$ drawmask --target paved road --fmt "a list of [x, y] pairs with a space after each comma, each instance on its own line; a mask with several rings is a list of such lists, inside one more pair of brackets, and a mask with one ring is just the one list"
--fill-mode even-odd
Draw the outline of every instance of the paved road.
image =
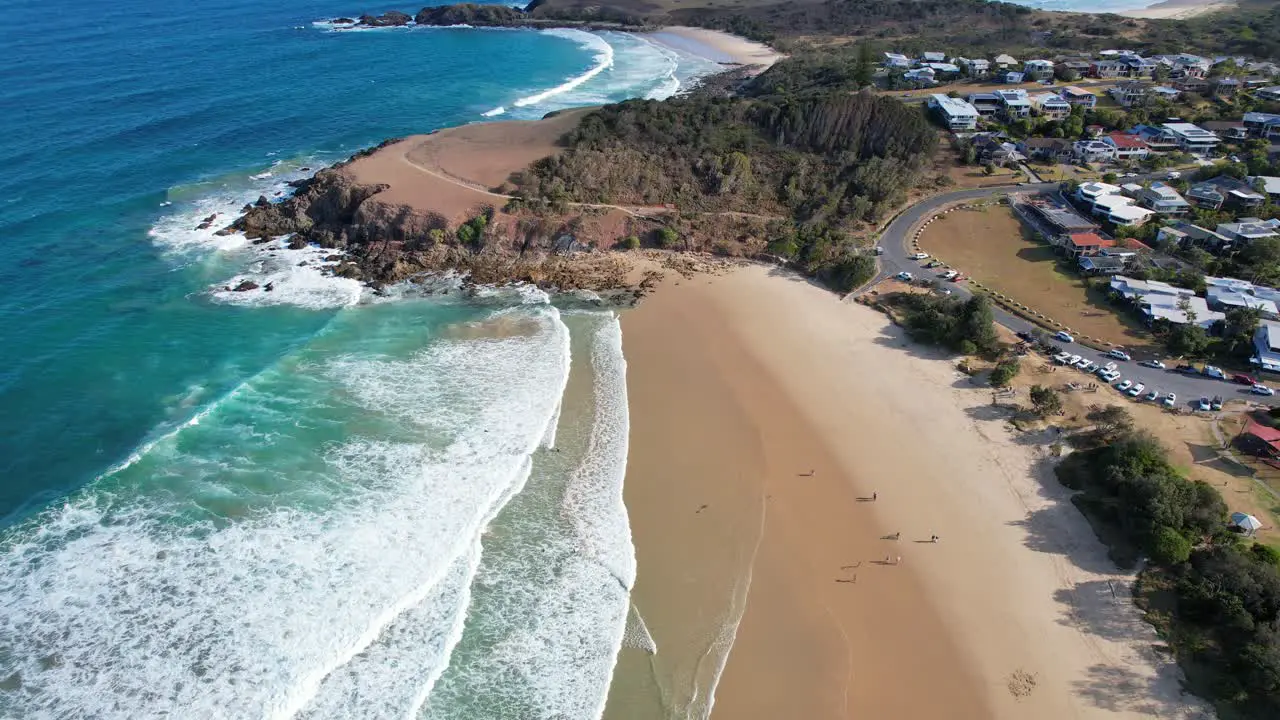
[[[906, 209], [885, 228], [880, 241], [885, 253], [880, 256], [881, 268], [874, 282], [879, 282], [905, 270], [919, 277], [929, 277], [931, 271], [922, 269], [925, 262], [909, 259], [911, 234], [919, 223], [935, 214], [943, 207], [957, 202], [978, 200], [1015, 190], [1021, 192], [1051, 191], [1057, 188], [1057, 183], [1008, 185], [958, 191], [932, 197]], [[1280, 396], [1264, 397], [1251, 394], [1246, 386], [1204, 377], [1142, 367], [1135, 362], [1116, 361], [1123, 378], [1142, 382], [1148, 387], [1144, 393], [1154, 390], [1177, 393], [1179, 406], [1188, 406], [1203, 396], [1211, 397], [1218, 395], [1226, 399], [1247, 399], [1267, 405], [1280, 405]], [[996, 322], [1016, 332], [1032, 332], [1040, 327], [993, 305], [993, 314]], [[1112, 360], [1102, 358], [1102, 352], [1077, 343], [1055, 342], [1064, 350], [1103, 363]], [[1081, 372], [1064, 368], [1058, 372], [1063, 384], [1077, 378], [1083, 382], [1098, 380]], [[967, 298], [972, 294], [963, 284], [950, 284], [956, 297]]]

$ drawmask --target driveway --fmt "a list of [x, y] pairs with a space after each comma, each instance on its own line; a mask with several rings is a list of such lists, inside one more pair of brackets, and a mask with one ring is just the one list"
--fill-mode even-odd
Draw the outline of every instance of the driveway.
[[[919, 223], [937, 213], [941, 208], [958, 202], [978, 200], [1011, 191], [1028, 192], [1056, 191], [1058, 183], [1029, 183], [957, 191], [932, 197], [906, 209], [887, 226], [880, 239], [885, 253], [879, 257], [881, 269], [873, 282], [877, 283], [905, 270], [919, 276], [924, 262], [909, 259], [911, 234]], [[1224, 400], [1245, 399], [1272, 406], [1280, 405], [1280, 396], [1260, 396], [1249, 393], [1246, 386], [1210, 378], [1142, 367], [1135, 362], [1115, 361], [1122, 375], [1121, 380], [1142, 381], [1149, 391], [1155, 389], [1163, 393], [1172, 392], [1177, 393], [1179, 406], [1187, 407], [1201, 396], [1221, 396]], [[1017, 333], [1029, 333], [1043, 328], [993, 305], [992, 310], [995, 321]], [[1064, 350], [1103, 363], [1111, 360], [1103, 358], [1103, 352], [1077, 343], [1054, 342]], [[965, 284], [953, 284], [949, 286], [956, 298], [965, 299], [972, 295]], [[1063, 382], [1067, 382], [1074, 371], [1064, 370]], [[1082, 381], [1087, 381], [1087, 376], [1079, 372]]]

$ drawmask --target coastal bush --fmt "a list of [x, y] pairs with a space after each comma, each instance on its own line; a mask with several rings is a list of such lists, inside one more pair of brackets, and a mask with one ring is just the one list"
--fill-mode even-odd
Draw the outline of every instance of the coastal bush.
[[1035, 384], [1030, 390], [1029, 396], [1033, 410], [1042, 418], [1061, 413], [1062, 406], [1061, 399], [1057, 392], [1051, 388]]
[[994, 354], [999, 346], [989, 302], [984, 296], [974, 296], [965, 301], [946, 296], [942, 297], [916, 293], [899, 293], [886, 298], [886, 302], [902, 310], [904, 325], [911, 336], [918, 341], [941, 346], [965, 354]]
[[989, 378], [991, 386], [999, 388], [1007, 386], [1012, 379], [1017, 375], [1020, 369], [1020, 365], [1016, 359], [1012, 359], [999, 362], [990, 374]]
[[634, 250], [641, 247], [641, 242], [639, 237], [633, 234], [624, 239], [622, 244], [625, 249]]
[[675, 247], [679, 243], [680, 237], [675, 229], [668, 227], [663, 227], [657, 233], [657, 240], [659, 247], [666, 249], [670, 249]]
[[1190, 556], [1192, 545], [1188, 539], [1172, 528], [1165, 526], [1158, 529], [1151, 543], [1151, 556], [1153, 561], [1163, 565], [1174, 565], [1185, 562]]

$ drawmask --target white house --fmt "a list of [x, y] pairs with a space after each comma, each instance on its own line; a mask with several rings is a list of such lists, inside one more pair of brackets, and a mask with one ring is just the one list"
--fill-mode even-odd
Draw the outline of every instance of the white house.
[[1162, 128], [1171, 134], [1182, 150], [1193, 154], [1204, 155], [1215, 149], [1222, 142], [1215, 134], [1190, 123], [1177, 122], [1163, 124]]
[[1131, 134], [1114, 132], [1100, 138], [1100, 142], [1110, 145], [1114, 149], [1113, 157], [1118, 160], [1126, 161], [1146, 158], [1150, 153], [1150, 148], [1140, 137]]
[[983, 59], [970, 59], [961, 57], [956, 58], [954, 62], [962, 68], [969, 75], [973, 77], [984, 77], [989, 73], [991, 65], [989, 60]]
[[1017, 60], [1011, 56], [1006, 54], [999, 54], [994, 59], [994, 63], [997, 69], [1008, 69], [1016, 66], [1019, 64]]
[[1215, 228], [1218, 233], [1234, 243], [1245, 243], [1264, 238], [1271, 238], [1280, 236], [1280, 220], [1275, 219], [1263, 220], [1253, 217], [1246, 217], [1234, 222], [1220, 224]]
[[1079, 161], [1087, 163], [1108, 161], [1115, 159], [1115, 147], [1099, 140], [1084, 140], [1074, 143], [1074, 153]]
[[1029, 117], [1031, 110], [1031, 102], [1025, 90], [1020, 89], [1004, 90], [995, 90], [995, 94], [999, 100], [1001, 107], [1001, 114], [1008, 120]]
[[1093, 203], [1093, 214], [1100, 217], [1117, 226], [1124, 225], [1137, 226], [1146, 222], [1148, 218], [1155, 214], [1153, 211], [1137, 206], [1131, 198], [1118, 194], [1108, 194], [1097, 197]]
[[922, 61], [926, 63], [941, 63], [946, 61], [945, 53], [941, 52], [924, 52], [922, 55]]
[[1174, 217], [1186, 214], [1190, 209], [1190, 204], [1178, 193], [1176, 189], [1162, 182], [1157, 181], [1138, 193], [1136, 199], [1142, 206], [1164, 216]]
[[1139, 82], [1122, 82], [1112, 87], [1108, 92], [1118, 104], [1124, 107], [1131, 107], [1145, 104], [1151, 95], [1151, 87]]
[[1255, 354], [1251, 361], [1265, 371], [1280, 372], [1280, 322], [1269, 320], [1262, 320], [1255, 334], [1254, 339]]
[[906, 68], [910, 67], [912, 63], [911, 59], [901, 54], [889, 52], [885, 52], [885, 66], [892, 68]]
[[919, 86], [927, 86], [936, 84], [935, 75], [935, 71], [929, 67], [921, 67], [906, 71], [903, 75], [904, 79]]
[[950, 130], [975, 130], [979, 117], [979, 112], [974, 106], [964, 100], [938, 93], [931, 96], [927, 105], [936, 112]]
[[1071, 105], [1059, 95], [1054, 93], [1041, 93], [1030, 98], [1040, 115], [1051, 120], [1061, 120], [1070, 115]]
[[1078, 105], [1088, 108], [1095, 108], [1098, 97], [1091, 92], [1076, 86], [1068, 86], [1060, 89], [1059, 94], [1071, 105]]
[[1077, 200], [1090, 206], [1090, 209], [1101, 197], [1112, 195], [1117, 195], [1121, 192], [1121, 188], [1115, 185], [1099, 182], [1089, 182], [1081, 184], [1078, 188], [1075, 195]]
[[1110, 289], [1133, 303], [1141, 310], [1148, 320], [1163, 319], [1174, 324], [1186, 324], [1189, 320], [1182, 307], [1187, 307], [1195, 316], [1195, 324], [1207, 329], [1219, 320], [1225, 319], [1225, 313], [1210, 310], [1204, 298], [1197, 297], [1193, 291], [1157, 281], [1143, 281], [1123, 276], [1115, 276], [1110, 283]]
[[1052, 61], [1040, 59], [1035, 59], [1024, 62], [1023, 69], [1027, 77], [1036, 80], [1043, 80], [1052, 77], [1054, 72], [1054, 64]]

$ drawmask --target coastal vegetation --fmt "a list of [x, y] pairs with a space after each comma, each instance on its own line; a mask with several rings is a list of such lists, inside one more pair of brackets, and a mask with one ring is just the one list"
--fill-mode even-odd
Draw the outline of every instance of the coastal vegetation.
[[908, 334], [917, 341], [939, 346], [966, 355], [996, 355], [1001, 347], [995, 329], [990, 302], [985, 296], [975, 295], [964, 301], [948, 296], [938, 296], [921, 293], [895, 293], [884, 297], [885, 304], [899, 313]]
[[1072, 437], [1078, 447], [1057, 468], [1058, 479], [1077, 493], [1072, 500], [1084, 512], [1119, 564], [1132, 564], [1144, 557], [1148, 563], [1140, 576], [1136, 592], [1149, 617], [1175, 651], [1196, 692], [1216, 700], [1225, 717], [1276, 718], [1280, 712], [1280, 567], [1274, 550], [1241, 537], [1226, 526], [1227, 506], [1217, 489], [1203, 482], [1189, 480], [1170, 461], [1167, 450], [1154, 437], [1134, 429], [1132, 419], [1124, 409], [1096, 408], [1087, 416], [1095, 428]]

